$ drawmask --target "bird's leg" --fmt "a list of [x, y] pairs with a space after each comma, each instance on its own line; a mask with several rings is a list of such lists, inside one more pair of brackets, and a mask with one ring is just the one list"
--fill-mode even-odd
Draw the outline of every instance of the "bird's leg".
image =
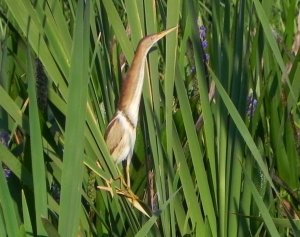
[[[103, 177], [102, 177], [106, 182], [107, 184], [111, 184], [107, 186], [111, 186], [112, 180], [115, 181], [120, 180], [120, 186], [121, 188], [123, 184], [124, 187], [127, 187], [127, 182], [126, 184], [124, 177], [124, 173], [123, 175], [117, 167], [118, 176], [113, 178], [111, 178], [113, 179], [109, 181], [107, 180]], [[99, 168], [101, 168], [101, 166], [98, 160], [96, 163]]]
[[120, 189], [122, 186], [127, 187], [127, 184], [124, 179], [123, 175], [119, 175], [119, 176], [112, 179], [115, 181], [119, 180], [120, 182]]
[[[124, 170], [123, 171], [123, 175], [122, 172], [118, 169], [120, 168], [117, 168], [118, 174], [118, 176], [113, 178], [114, 181], [118, 181], [118, 180], [120, 181], [119, 186], [120, 184], [120, 188], [121, 190], [123, 186], [124, 187], [127, 189], [127, 180], [125, 180], [124, 175]], [[124, 164], [123, 163], [123, 167], [124, 169]]]
[[130, 158], [127, 158], [126, 163], [126, 178], [127, 186], [130, 190], [130, 184], [131, 186], [130, 181], [130, 175], [129, 171], [130, 165]]

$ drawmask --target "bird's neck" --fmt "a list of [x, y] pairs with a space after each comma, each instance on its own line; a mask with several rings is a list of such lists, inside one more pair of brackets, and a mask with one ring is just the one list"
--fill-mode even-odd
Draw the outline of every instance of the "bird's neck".
[[142, 50], [138, 48], [135, 56], [131, 66], [124, 80], [122, 85], [121, 94], [118, 106], [118, 109], [126, 113], [132, 121], [135, 126], [137, 125], [139, 108], [143, 86], [144, 78], [144, 72], [146, 60], [145, 54]]

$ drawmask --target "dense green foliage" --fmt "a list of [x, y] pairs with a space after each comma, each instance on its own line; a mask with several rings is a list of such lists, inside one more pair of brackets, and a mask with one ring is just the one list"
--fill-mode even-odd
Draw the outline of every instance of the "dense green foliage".
[[[182, 0], [98, 0], [17, 0], [0, 0], [0, 163], [0, 236], [62, 236], [201, 236], [205, 237], [262, 236], [300, 236], [300, 106], [300, 72], [299, 68], [300, 25], [297, 0]], [[112, 162], [103, 138], [104, 131], [115, 110], [123, 77], [133, 58], [136, 46], [143, 36], [176, 26], [179, 28], [159, 41], [148, 56], [134, 156], [131, 167], [131, 191], [122, 182], [123, 168]]]

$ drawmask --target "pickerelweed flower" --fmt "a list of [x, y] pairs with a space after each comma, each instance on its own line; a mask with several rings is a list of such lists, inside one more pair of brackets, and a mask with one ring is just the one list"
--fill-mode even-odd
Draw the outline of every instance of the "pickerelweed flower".
[[207, 50], [208, 46], [208, 42], [206, 38], [206, 35], [207, 31], [205, 26], [203, 25], [202, 24], [199, 28], [199, 36], [201, 40], [202, 48], [204, 52], [204, 57], [203, 61], [207, 63], [209, 60], [209, 54], [205, 52]]
[[4, 172], [5, 178], [7, 178], [11, 177], [11, 174], [12, 172], [9, 168], [5, 167], [3, 168]]
[[246, 110], [247, 116], [251, 117], [253, 116], [257, 106], [258, 101], [257, 103], [257, 101], [254, 97], [253, 94], [250, 94], [247, 98], [247, 112]]
[[0, 131], [0, 144], [1, 142], [4, 146], [8, 147], [10, 138], [9, 133], [5, 131]]

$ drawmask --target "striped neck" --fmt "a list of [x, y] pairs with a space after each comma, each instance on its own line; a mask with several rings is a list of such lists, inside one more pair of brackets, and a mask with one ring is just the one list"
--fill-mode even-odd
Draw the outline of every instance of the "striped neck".
[[144, 79], [144, 74], [146, 59], [146, 53], [141, 53], [142, 50], [139, 46], [131, 66], [124, 80], [122, 85], [121, 94], [118, 106], [118, 109], [127, 113], [136, 127], [138, 119], [138, 115]]
[[169, 33], [178, 28], [173, 26], [173, 28], [163, 31], [159, 33], [150, 35], [143, 38], [139, 43], [131, 66], [123, 82], [121, 92], [118, 108], [119, 110], [124, 112], [129, 115], [133, 122], [136, 127], [138, 119], [139, 106], [141, 98], [142, 91], [144, 79], [144, 74], [146, 59], [146, 57], [150, 49], [156, 42]]

